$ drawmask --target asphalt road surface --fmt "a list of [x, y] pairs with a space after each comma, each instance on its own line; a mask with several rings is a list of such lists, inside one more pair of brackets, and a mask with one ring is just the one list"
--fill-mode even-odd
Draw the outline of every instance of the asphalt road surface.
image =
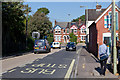
[[24, 64], [26, 65], [20, 67], [16, 67], [7, 71], [7, 72], [2, 74], [2, 78], [4, 79], [15, 78], [65, 78], [65, 77], [70, 75], [70, 72], [69, 72], [72, 68], [72, 67], [74, 64], [75, 60], [77, 56], [77, 54], [76, 54], [78, 49], [80, 49], [80, 46], [77, 46], [77, 50], [75, 51], [66, 51], [65, 49], [58, 51], [60, 52], [54, 52], [56, 53], [47, 56], [42, 59], [37, 59], [31, 63], [27, 64]]

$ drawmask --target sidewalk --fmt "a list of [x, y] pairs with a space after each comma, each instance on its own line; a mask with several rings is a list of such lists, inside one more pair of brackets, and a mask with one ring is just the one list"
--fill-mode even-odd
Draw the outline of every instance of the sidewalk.
[[76, 78], [117, 78], [119, 77], [114, 75], [107, 69], [106, 71], [106, 75], [105, 76], [101, 76], [100, 73], [100, 64], [98, 60], [96, 59], [95, 58], [92, 54], [91, 56], [91, 53], [87, 52], [85, 48], [82, 48], [80, 54], [79, 52], [79, 57], [77, 71]]

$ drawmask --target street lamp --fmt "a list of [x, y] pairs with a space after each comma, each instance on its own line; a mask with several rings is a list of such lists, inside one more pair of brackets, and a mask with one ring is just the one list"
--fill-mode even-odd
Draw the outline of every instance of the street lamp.
[[88, 23], [88, 6], [80, 6], [80, 8], [86, 7], [86, 15], [87, 13], [86, 20], [86, 43], [90, 42], [89, 41], [88, 37], [89, 39], [89, 34]]

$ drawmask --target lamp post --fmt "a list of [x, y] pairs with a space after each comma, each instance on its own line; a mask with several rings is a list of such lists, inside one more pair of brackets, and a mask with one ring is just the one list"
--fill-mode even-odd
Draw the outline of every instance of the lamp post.
[[112, 39], [113, 43], [112, 41], [113, 53], [113, 71], [115, 75], [117, 72], [117, 54], [116, 49], [117, 51], [116, 46], [116, 23], [115, 10], [115, 0], [112, 0], [112, 31], [113, 29], [112, 36], [113, 34]]
[[88, 37], [89, 39], [89, 34], [88, 23], [88, 6], [80, 6], [80, 8], [86, 7], [86, 16], [87, 14], [86, 19], [86, 43], [90, 42], [89, 41]]

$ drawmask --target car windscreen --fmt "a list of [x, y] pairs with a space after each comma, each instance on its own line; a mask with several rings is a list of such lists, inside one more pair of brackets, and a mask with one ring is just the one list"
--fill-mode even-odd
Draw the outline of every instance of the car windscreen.
[[75, 45], [74, 42], [69, 42], [71, 43], [67, 43], [67, 45]]
[[37, 41], [35, 45], [43, 47], [41, 46], [44, 46], [44, 41]]
[[54, 43], [54, 45], [58, 45], [60, 43]]

